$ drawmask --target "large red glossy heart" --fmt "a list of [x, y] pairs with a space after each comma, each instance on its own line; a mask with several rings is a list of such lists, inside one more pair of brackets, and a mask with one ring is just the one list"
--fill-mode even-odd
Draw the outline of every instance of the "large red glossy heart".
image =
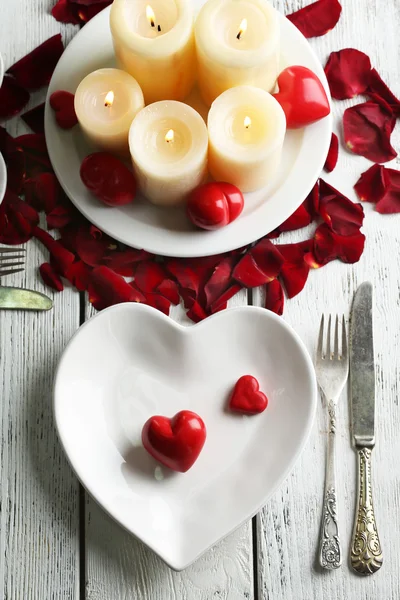
[[175, 471], [181, 472], [185, 472], [189, 470], [197, 459], [204, 445], [206, 438], [206, 428], [204, 423], [200, 416], [191, 411], [183, 410], [178, 413], [171, 419], [164, 416], [153, 416], [146, 422], [142, 430], [142, 442], [145, 449], [157, 460], [164, 465]]
[[229, 406], [232, 411], [250, 414], [257, 414], [262, 412], [267, 408], [268, 402], [267, 396], [259, 390], [259, 384], [256, 378], [250, 375], [243, 375], [237, 382], [230, 398]]
[[301, 66], [291, 66], [282, 71], [277, 80], [279, 91], [274, 96], [285, 112], [288, 129], [293, 129], [300, 128], [315, 122], [327, 116], [330, 112], [330, 106], [328, 98], [324, 88], [318, 77], [308, 68]]
[[74, 94], [63, 90], [59, 90], [50, 95], [50, 105], [55, 112], [55, 117], [59, 126], [64, 129], [70, 129], [75, 126], [78, 122], [74, 106]]
[[97, 152], [88, 156], [83, 160], [80, 171], [81, 178], [86, 187], [98, 198], [108, 206], [121, 206], [130, 203], [134, 200], [136, 192], [136, 181], [132, 172], [117, 157], [105, 152]]
[[198, 187], [189, 195], [187, 206], [187, 213], [190, 220], [197, 226], [203, 229], [210, 230], [218, 229], [227, 225], [236, 219], [242, 212], [244, 205], [244, 199], [240, 190], [235, 186], [231, 184], [223, 182], [211, 182]]

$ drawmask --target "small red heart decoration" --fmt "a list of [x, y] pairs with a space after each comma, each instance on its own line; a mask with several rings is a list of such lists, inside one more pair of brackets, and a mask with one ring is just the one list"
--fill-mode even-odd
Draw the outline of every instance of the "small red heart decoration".
[[204, 423], [200, 416], [191, 411], [183, 410], [178, 413], [171, 419], [164, 416], [153, 416], [146, 422], [142, 430], [142, 442], [145, 449], [158, 461], [164, 465], [175, 471], [182, 472], [188, 471], [193, 465], [197, 459], [204, 445], [206, 438], [206, 428]]
[[126, 166], [126, 165], [113, 155], [105, 152], [97, 152], [88, 156], [83, 160], [80, 171], [81, 178], [86, 187], [98, 198], [108, 206], [121, 206], [130, 203], [134, 200], [136, 192], [136, 181], [134, 175]]
[[50, 105], [55, 112], [55, 117], [59, 126], [64, 129], [70, 129], [75, 126], [78, 122], [74, 106], [74, 94], [69, 92], [60, 90], [53, 93], [50, 97]]
[[308, 68], [301, 66], [291, 66], [282, 71], [277, 80], [279, 92], [273, 95], [281, 106], [285, 113], [288, 129], [293, 129], [300, 128], [315, 122], [327, 116], [330, 112], [330, 106], [328, 98], [324, 88], [318, 77]]
[[250, 375], [243, 375], [237, 382], [230, 398], [229, 406], [232, 411], [250, 414], [257, 414], [262, 412], [267, 408], [268, 402], [267, 396], [259, 390], [259, 384], [256, 378]]
[[240, 190], [235, 186], [231, 184], [223, 182], [211, 182], [198, 187], [189, 195], [187, 206], [187, 213], [190, 220], [198, 227], [208, 230], [215, 230], [224, 227], [239, 217], [244, 207], [244, 199]]

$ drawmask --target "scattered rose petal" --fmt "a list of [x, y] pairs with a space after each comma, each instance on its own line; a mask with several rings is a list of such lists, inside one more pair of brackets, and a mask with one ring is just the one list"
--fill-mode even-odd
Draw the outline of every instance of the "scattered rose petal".
[[75, 286], [78, 291], [85, 291], [88, 289], [91, 273], [91, 268], [86, 265], [83, 261], [79, 260], [71, 264], [67, 270], [65, 276], [71, 284]]
[[312, 217], [308, 209], [308, 202], [304, 201], [294, 213], [283, 223], [279, 226], [278, 231], [280, 232], [284, 232], [296, 230], [304, 227], [308, 225], [312, 222]]
[[283, 315], [284, 301], [284, 295], [282, 286], [278, 279], [276, 279], [266, 284], [265, 308], [269, 309], [279, 315]]
[[39, 216], [36, 210], [18, 197], [14, 192], [7, 188], [5, 196], [0, 206], [0, 243], [11, 245], [17, 245], [25, 243], [32, 237], [33, 231], [39, 221]]
[[257, 265], [265, 274], [269, 280], [274, 279], [279, 273], [283, 262], [283, 258], [277, 246], [273, 244], [268, 238], [263, 238], [254, 245], [250, 250], [250, 252]]
[[306, 206], [308, 211], [314, 220], [319, 214], [319, 179], [318, 179], [304, 202]]
[[102, 265], [108, 250], [113, 241], [110, 237], [104, 234], [97, 229], [92, 227], [87, 222], [85, 224], [79, 227], [75, 235], [74, 245], [76, 252], [81, 259], [87, 264], [92, 267], [96, 267]]
[[400, 213], [400, 172], [396, 170], [386, 168], [384, 171], [385, 193], [376, 205], [377, 212], [384, 214]]
[[90, 4], [92, 5], [83, 6], [79, 6], [77, 13], [81, 24], [83, 25], [89, 21], [100, 12], [110, 5], [113, 0], [106, 0], [106, 1], [95, 3]]
[[385, 169], [384, 165], [375, 164], [362, 174], [354, 187], [361, 201], [372, 202], [379, 202], [385, 193], [385, 181], [383, 176]]
[[376, 102], [380, 103], [382, 100], [391, 107], [396, 116], [400, 116], [400, 101], [391, 91], [387, 85], [382, 79], [376, 69], [372, 69], [370, 75], [369, 86], [366, 93]]
[[322, 218], [335, 233], [346, 236], [350, 236], [358, 233], [363, 224], [364, 216], [364, 211], [361, 205], [354, 203], [334, 188], [321, 179], [320, 182], [320, 214]]
[[33, 230], [33, 236], [37, 239], [46, 247], [50, 254], [51, 259], [50, 262], [59, 275], [65, 276], [69, 268], [75, 259], [74, 254], [64, 247], [60, 241], [54, 239], [50, 234], [39, 227], [35, 226]]
[[35, 192], [37, 201], [42, 210], [47, 214], [54, 210], [54, 209], [64, 197], [64, 193], [56, 177], [53, 173], [47, 172], [38, 175], [35, 179]]
[[55, 290], [59, 292], [63, 291], [64, 286], [60, 277], [53, 269], [49, 263], [43, 263], [39, 268], [40, 274], [45, 284]]
[[397, 156], [397, 152], [393, 149], [390, 143], [391, 134], [395, 125], [396, 119], [393, 113], [389, 113], [379, 104], [372, 102], [366, 102], [347, 109], [344, 114], [343, 121], [345, 142], [347, 146], [353, 153], [361, 155], [374, 162], [381, 163], [389, 161], [393, 159]]
[[54, 18], [58, 21], [62, 23], [76, 24], [80, 24], [81, 20], [78, 15], [78, 9], [75, 5], [68, 0], [58, 0], [57, 4], [52, 8], [51, 13]]
[[234, 297], [243, 287], [238, 283], [233, 283], [229, 288], [222, 293], [220, 297], [215, 300], [211, 305], [211, 314], [215, 314], [221, 310], [227, 305], [228, 301]]
[[364, 249], [365, 236], [359, 232], [351, 236], [342, 236], [332, 231], [328, 225], [322, 224], [316, 230], [314, 238], [314, 247], [312, 248], [316, 261], [320, 266], [324, 265], [333, 260], [339, 259], [343, 262], [352, 264], [359, 261]]
[[136, 194], [136, 181], [133, 173], [121, 160], [109, 153], [105, 152], [95, 152], [86, 157], [82, 162], [80, 170], [81, 179], [85, 186], [102, 202], [108, 206], [112, 207], [125, 205], [133, 202]]
[[188, 318], [190, 319], [195, 323], [197, 323], [205, 319], [208, 315], [205, 311], [197, 301], [195, 301], [190, 309], [187, 313]]
[[228, 256], [216, 265], [209, 279], [205, 285], [204, 290], [206, 301], [206, 307], [208, 308], [218, 300], [221, 296], [230, 286], [232, 282], [232, 272], [237, 261], [236, 256]]
[[183, 299], [186, 308], [191, 308], [193, 303], [198, 296], [200, 284], [200, 278], [199, 273], [189, 267], [183, 260], [175, 259], [168, 259], [165, 265], [167, 271], [175, 277], [179, 285], [181, 295]]
[[74, 207], [68, 204], [69, 205], [63, 206], [64, 205], [57, 206], [50, 212], [46, 216], [47, 227], [50, 229], [61, 229], [66, 226], [73, 222], [75, 216], [75, 212]]
[[150, 254], [143, 250], [138, 250], [131, 248], [126, 248], [128, 249], [109, 252], [104, 255], [102, 262], [104, 265], [109, 267], [117, 273], [126, 277], [133, 277], [137, 268], [137, 264], [152, 257]]
[[25, 172], [26, 178], [33, 178], [40, 173], [47, 172], [52, 172], [52, 166], [48, 155], [45, 137], [43, 134], [27, 134], [15, 138], [15, 143], [24, 152], [25, 166]]
[[288, 298], [292, 298], [301, 292], [304, 287], [308, 277], [309, 271], [309, 267], [304, 259], [306, 253], [310, 251], [314, 240], [308, 240], [296, 244], [280, 245], [278, 247], [285, 260], [282, 266], [280, 276], [285, 287]]
[[271, 277], [261, 270], [251, 253], [246, 253], [236, 266], [232, 274], [232, 277], [243, 286], [247, 288], [255, 288], [271, 281]]
[[101, 266], [94, 269], [91, 274], [88, 289], [90, 301], [96, 310], [102, 310], [115, 304], [127, 302], [146, 302], [146, 297], [124, 280], [124, 278], [105, 266]]
[[25, 175], [25, 164], [24, 155], [22, 149], [18, 147], [15, 140], [4, 128], [0, 126], [0, 152], [2, 155], [6, 164], [7, 170], [7, 187], [12, 191], [18, 194], [21, 192]]
[[45, 104], [43, 103], [20, 116], [34, 133], [44, 134], [44, 110]]
[[338, 161], [339, 147], [339, 141], [337, 135], [334, 133], [332, 133], [331, 141], [329, 149], [324, 168], [328, 173], [333, 171], [336, 166]]
[[21, 112], [30, 99], [30, 94], [23, 88], [11, 77], [5, 75], [0, 90], [0, 120], [5, 120], [11, 118]]
[[286, 16], [301, 32], [307, 38], [316, 37], [324, 35], [335, 27], [340, 17], [342, 8], [338, 0], [318, 0], [291, 14]]
[[165, 279], [156, 287], [155, 291], [166, 298], [174, 305], [178, 305], [180, 301], [179, 291], [176, 282], [170, 279]]
[[160, 264], [153, 261], [142, 261], [136, 267], [134, 278], [135, 285], [145, 294], [155, 292], [156, 288], [163, 282], [166, 276], [164, 270]]
[[332, 97], [339, 100], [352, 98], [366, 91], [370, 82], [371, 65], [370, 58], [364, 53], [356, 49], [350, 48], [331, 53], [325, 67], [325, 72], [331, 92]]
[[7, 73], [13, 76], [19, 85], [28, 90], [35, 90], [49, 83], [56, 65], [64, 50], [61, 34], [56, 34], [47, 40], [21, 59], [8, 69]]
[[155, 293], [147, 293], [146, 296], [146, 304], [162, 312], [168, 316], [170, 312], [171, 302], [163, 296], [159, 294]]
[[75, 97], [72, 93], [63, 90], [59, 90], [52, 93], [50, 97], [50, 106], [54, 111], [57, 124], [63, 129], [67, 130], [72, 128], [79, 122], [76, 114], [74, 101]]

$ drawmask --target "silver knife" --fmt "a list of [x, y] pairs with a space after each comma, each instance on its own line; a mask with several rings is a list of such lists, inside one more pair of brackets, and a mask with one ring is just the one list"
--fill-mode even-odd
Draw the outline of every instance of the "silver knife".
[[19, 309], [24, 310], [30, 310], [35, 311], [48, 310], [52, 308], [53, 304], [52, 300], [44, 294], [32, 290], [10, 287], [0, 286], [0, 309], [11, 309], [15, 310]]
[[350, 555], [352, 568], [360, 574], [372, 574], [379, 570], [383, 563], [382, 551], [376, 524], [372, 495], [371, 466], [371, 453], [375, 443], [375, 376], [373, 338], [372, 298], [372, 284], [367, 282], [359, 287], [354, 297], [351, 320], [350, 353], [350, 359], [352, 432], [354, 444], [358, 454], [358, 496]]

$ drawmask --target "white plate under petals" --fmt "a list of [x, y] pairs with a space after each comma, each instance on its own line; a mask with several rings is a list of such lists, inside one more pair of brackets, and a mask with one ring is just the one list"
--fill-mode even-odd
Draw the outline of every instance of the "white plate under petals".
[[[74, 93], [81, 80], [90, 72], [101, 67], [115, 66], [109, 23], [109, 7], [88, 23], [76, 36], [66, 49], [57, 66], [50, 84], [45, 113], [45, 131], [50, 157], [57, 176], [67, 194], [81, 212], [93, 223], [116, 239], [128, 245], [166, 256], [187, 257], [212, 255], [238, 248], [252, 242], [273, 230], [294, 212], [305, 198], [321, 173], [328, 151], [332, 129], [331, 116], [303, 130], [289, 131], [285, 139], [281, 168], [276, 180], [267, 188], [245, 196], [245, 210], [237, 221], [216, 232], [209, 232], [194, 230], [182, 209], [159, 208], [138, 197], [133, 205], [111, 209], [100, 204], [83, 185], [79, 176], [80, 163], [92, 149], [84, 141], [77, 127], [70, 131], [63, 131], [56, 124], [49, 102], [51, 93], [62, 88]], [[282, 53], [281, 62], [282, 68], [291, 64], [299, 64], [311, 68], [322, 81], [329, 95], [328, 84], [321, 65], [308, 42], [292, 23], [281, 14]], [[204, 108], [194, 94], [190, 103], [204, 115]], [[197, 10], [205, 0], [193, 0]]]
[[[312, 363], [301, 340], [283, 319], [264, 309], [249, 307], [226, 310], [192, 327], [182, 327], [161, 313], [144, 305], [132, 303], [114, 306], [100, 313], [81, 327], [66, 348], [59, 364], [55, 382], [55, 416], [60, 439], [71, 464], [82, 483], [99, 504], [121, 525], [148, 545], [169, 565], [176, 570], [184, 569], [210, 547], [256, 513], [274, 492], [291, 470], [307, 439], [312, 425], [316, 404], [316, 383]], [[198, 460], [186, 474], [175, 473], [157, 464], [141, 446], [141, 430], [145, 421], [153, 414], [172, 416], [181, 409], [194, 410], [204, 419], [207, 429], [207, 440]], [[269, 407], [260, 416], [244, 416], [230, 413], [225, 407], [229, 393], [238, 378], [245, 374], [254, 375], [269, 398]]]

